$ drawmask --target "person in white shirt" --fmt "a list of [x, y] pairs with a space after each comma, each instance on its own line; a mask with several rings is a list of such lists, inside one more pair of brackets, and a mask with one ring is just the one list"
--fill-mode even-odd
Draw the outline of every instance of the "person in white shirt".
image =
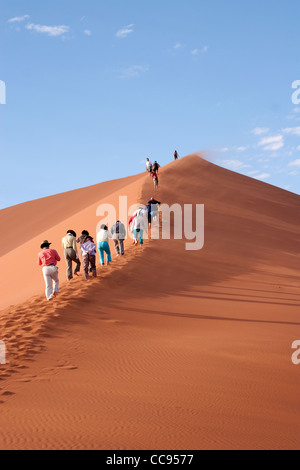
[[138, 238], [141, 246], [142, 244], [143, 246], [143, 233], [146, 232], [147, 234], [148, 229], [147, 224], [144, 217], [140, 214], [134, 218], [132, 225], [134, 236], [134, 243], [136, 247], [138, 244]]
[[107, 257], [107, 265], [112, 261], [110, 248], [109, 245], [109, 238], [113, 238], [111, 233], [106, 225], [102, 225], [100, 230], [97, 234], [97, 247], [99, 252], [101, 265], [103, 266], [105, 263], [105, 257], [104, 253], [106, 253]]
[[145, 216], [147, 212], [146, 209], [147, 208], [143, 208], [141, 207], [136, 211], [134, 212], [133, 216], [135, 217], [141, 215], [143, 217]]
[[146, 163], [146, 170], [151, 176], [152, 170], [152, 164], [149, 158], [147, 158]]

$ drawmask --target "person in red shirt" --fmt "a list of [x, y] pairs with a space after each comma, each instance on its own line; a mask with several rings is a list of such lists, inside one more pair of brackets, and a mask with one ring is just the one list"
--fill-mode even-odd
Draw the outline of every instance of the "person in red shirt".
[[157, 189], [159, 184], [158, 177], [158, 175], [156, 171], [154, 171], [153, 170], [152, 175], [154, 186], [154, 188]]
[[38, 262], [39, 266], [42, 266], [43, 274], [45, 280], [46, 288], [46, 292], [45, 290], [47, 300], [49, 301], [53, 299], [59, 291], [59, 283], [57, 262], [61, 260], [59, 255], [56, 250], [50, 248], [51, 243], [46, 240], [41, 244], [41, 250], [38, 255]]

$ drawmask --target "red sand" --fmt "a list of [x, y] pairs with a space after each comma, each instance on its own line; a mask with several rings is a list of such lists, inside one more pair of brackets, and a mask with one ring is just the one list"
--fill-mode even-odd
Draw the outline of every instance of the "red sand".
[[0, 212], [2, 232], [0, 337], [7, 344], [7, 364], [0, 366], [1, 449], [300, 449], [300, 419], [299, 368], [291, 363], [291, 343], [300, 337], [299, 241], [300, 235], [299, 219], [300, 197], [296, 195], [218, 167], [194, 155], [161, 168], [159, 198], [162, 202], [205, 204], [205, 245], [203, 251], [185, 252], [183, 240], [148, 240], [143, 248], [134, 248], [128, 240], [125, 258], [113, 260], [112, 266], [101, 269], [101, 277], [87, 283], [81, 277], [66, 284], [64, 259], [60, 264], [61, 294], [51, 303], [45, 302], [43, 275], [35, 263], [40, 242], [47, 237], [62, 256], [61, 239], [67, 228], [96, 230], [96, 207], [103, 202], [117, 204], [119, 195], [127, 195], [130, 203], [147, 201], [154, 190], [148, 175], [140, 175], [20, 205]]

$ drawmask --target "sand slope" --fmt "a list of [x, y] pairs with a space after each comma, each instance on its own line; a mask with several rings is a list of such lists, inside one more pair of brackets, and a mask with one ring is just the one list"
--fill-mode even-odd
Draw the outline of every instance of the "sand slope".
[[[40, 270], [32, 263], [41, 239], [48, 238], [58, 247], [63, 232], [72, 226], [77, 230], [96, 226], [95, 209], [100, 202], [116, 203], [119, 195], [128, 194], [130, 203], [147, 201], [153, 192], [150, 179], [143, 174], [120, 183], [120, 188], [114, 183], [98, 196], [97, 191], [78, 206], [78, 212], [64, 212], [66, 220], [52, 216], [50, 226], [44, 225], [40, 234], [36, 230], [37, 218], [46, 200], [36, 201], [33, 214], [31, 203], [27, 205], [32, 232], [27, 228], [26, 242], [1, 257], [2, 312], [0, 318], [0, 338], [8, 344], [8, 364], [0, 369], [0, 394], [1, 428], [0, 448], [213, 449], [262, 448], [273, 449], [299, 449], [300, 419], [299, 369], [291, 363], [291, 345], [300, 332], [299, 247], [300, 229], [298, 219], [300, 204], [299, 196], [215, 166], [195, 156], [189, 156], [162, 169], [158, 199], [168, 203], [205, 203], [205, 248], [198, 252], [186, 252], [183, 240], [149, 240], [142, 248], [134, 249], [128, 240], [126, 257], [101, 270], [101, 279], [86, 283], [80, 278], [63, 285], [60, 297], [51, 304], [45, 304]], [[25, 257], [26, 277], [21, 283], [13, 265], [21, 255]], [[62, 261], [61, 276], [63, 281], [65, 267]], [[56, 204], [66, 196], [56, 196]], [[5, 307], [20, 300], [20, 305]]]

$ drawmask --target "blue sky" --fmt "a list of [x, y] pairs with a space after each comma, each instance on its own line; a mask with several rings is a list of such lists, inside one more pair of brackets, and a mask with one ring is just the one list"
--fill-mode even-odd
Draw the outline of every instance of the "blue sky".
[[225, 167], [294, 192], [300, 193], [300, 103], [292, 103], [292, 95], [298, 88], [292, 90], [292, 83], [300, 79], [300, 4], [299, 0], [150, 0], [26, 0], [1, 0], [1, 45], [0, 80], [6, 83], [6, 104], [0, 104], [1, 134], [1, 208], [29, 200], [141, 172], [147, 156], [164, 164], [170, 162], [176, 148], [181, 156], [210, 148], [213, 161]]

